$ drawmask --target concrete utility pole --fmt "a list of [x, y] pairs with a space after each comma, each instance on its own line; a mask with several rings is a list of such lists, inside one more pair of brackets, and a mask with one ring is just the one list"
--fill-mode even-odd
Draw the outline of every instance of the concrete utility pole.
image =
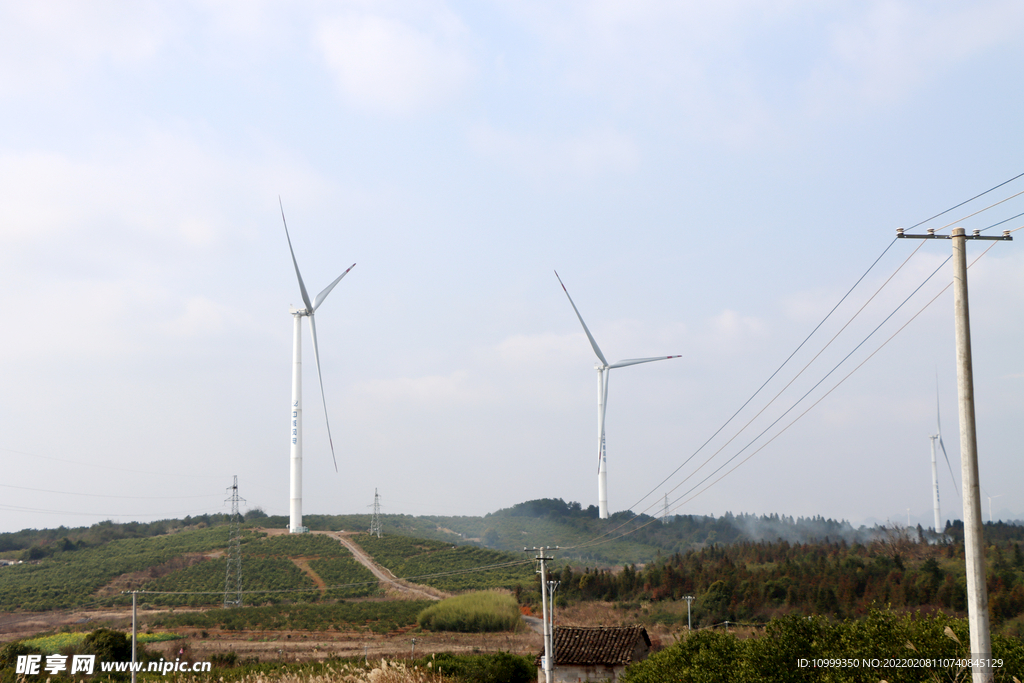
[[[543, 668], [545, 676], [545, 683], [553, 683], [553, 619], [549, 618], [548, 596], [549, 586], [547, 575], [546, 562], [555, 559], [545, 555], [545, 550], [550, 550], [550, 547], [532, 548], [539, 553], [536, 558], [540, 564], [541, 583], [542, 603], [542, 613], [544, 648]], [[524, 547], [524, 552], [531, 550]], [[550, 609], [553, 613], [553, 603]], [[551, 590], [553, 601], [553, 588]]]
[[687, 602], [688, 624], [688, 631], [692, 632], [692, 628], [691, 607], [692, 602], [696, 597], [688, 595], [683, 597]]
[[131, 683], [136, 683], [136, 672], [135, 667], [137, 660], [137, 591], [132, 591], [132, 660]]
[[965, 545], [971, 657], [973, 661], [972, 676], [974, 683], [989, 683], [995, 679], [990, 660], [992, 656], [988, 597], [987, 593], [977, 446], [967, 276], [966, 239], [1012, 241], [1008, 230], [1000, 236], [982, 236], [978, 230], [968, 237], [963, 228], [955, 228], [950, 236], [936, 235], [932, 229], [925, 235], [904, 235], [902, 229], [897, 229], [897, 237], [952, 239], [954, 268], [954, 303], [961, 453]]

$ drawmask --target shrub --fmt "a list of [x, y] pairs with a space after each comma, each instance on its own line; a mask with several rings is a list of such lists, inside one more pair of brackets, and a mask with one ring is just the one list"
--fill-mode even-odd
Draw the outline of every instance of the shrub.
[[429, 665], [437, 673], [463, 681], [475, 683], [530, 683], [536, 679], [536, 669], [533, 657], [512, 654], [505, 652], [486, 655], [459, 655], [448, 653], [442, 653], [416, 661], [417, 666], [422, 669]]
[[517, 603], [511, 595], [490, 591], [485, 591], [466, 594], [446, 599], [423, 610], [416, 619], [421, 627], [436, 631], [479, 632], [506, 631], [518, 628], [522, 622]]

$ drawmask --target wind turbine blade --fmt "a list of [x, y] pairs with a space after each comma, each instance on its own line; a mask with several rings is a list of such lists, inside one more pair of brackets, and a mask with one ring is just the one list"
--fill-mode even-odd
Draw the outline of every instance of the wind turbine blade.
[[355, 263], [345, 271], [334, 281], [320, 293], [317, 296], [313, 304], [313, 310], [315, 311], [331, 291], [346, 274], [353, 269], [356, 264]]
[[315, 327], [314, 316], [311, 314], [308, 316], [314, 348], [314, 356], [322, 398], [324, 412], [332, 455], [336, 472], [338, 471], [337, 463], [333, 446], [333, 441], [331, 434], [322, 377], [319, 360], [317, 336]]
[[939, 432], [938, 437], [938, 441], [941, 448], [947, 464], [954, 486], [954, 490], [959, 498], [959, 492], [955, 476], [954, 477], [953, 472], [941, 435]]
[[608, 366], [608, 363], [605, 357], [601, 351], [597, 343], [582, 318], [572, 299], [557, 273], [555, 270], [556, 277], [559, 281], [568, 298], [597, 356], [604, 366]]
[[675, 358], [683, 357], [680, 355], [671, 355], [673, 356], [668, 356], [636, 359], [628, 359], [619, 361], [614, 364], [609, 366], [611, 368], [618, 368], [638, 364]]
[[313, 308], [309, 298], [295, 257], [287, 227], [285, 216], [283, 209], [283, 203], [279, 195], [279, 202], [281, 209], [281, 214], [292, 259], [298, 281], [303, 302], [307, 310], [312, 312]]

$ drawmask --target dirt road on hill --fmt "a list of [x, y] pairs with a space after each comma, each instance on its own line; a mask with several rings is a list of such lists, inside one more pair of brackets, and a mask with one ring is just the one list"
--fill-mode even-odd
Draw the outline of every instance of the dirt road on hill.
[[[380, 582], [387, 596], [394, 599], [420, 599], [439, 600], [450, 596], [450, 594], [426, 585], [418, 584], [398, 578], [388, 569], [378, 564], [351, 538], [355, 532], [311, 531], [307, 533], [328, 536], [338, 541], [348, 549], [356, 560], [365, 566]], [[289, 533], [287, 529], [259, 528], [255, 530], [271, 535], [283, 535]]]
[[439, 600], [448, 595], [431, 587], [412, 583], [395, 577], [389, 570], [376, 564], [369, 555], [344, 532], [323, 532], [337, 540], [349, 550], [355, 559], [369, 569], [383, 585], [386, 592], [391, 593], [397, 593], [396, 597], [406, 597], [412, 599], [422, 599]]

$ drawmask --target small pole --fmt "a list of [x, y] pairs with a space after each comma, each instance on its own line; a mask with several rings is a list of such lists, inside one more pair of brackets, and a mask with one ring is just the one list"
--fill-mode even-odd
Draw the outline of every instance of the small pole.
[[[545, 683], [552, 683], [553, 675], [552, 646], [552, 633], [548, 607], [548, 587], [546, 562], [555, 558], [545, 556], [544, 551], [548, 548], [533, 548], [540, 552], [536, 557], [540, 564], [541, 583], [542, 605], [542, 615], [544, 646], [543, 668], [545, 676]], [[524, 551], [529, 550], [524, 547]]]
[[688, 624], [688, 631], [692, 631], [691, 603], [695, 599], [694, 596], [688, 595], [683, 597], [687, 602]]
[[549, 618], [550, 626], [549, 630], [551, 635], [551, 649], [552, 669], [557, 655], [554, 644], [554, 617], [555, 605], [554, 594], [560, 584], [560, 581], [548, 581], [547, 586], [549, 593]]
[[136, 683], [137, 641], [137, 591], [132, 591], [132, 664], [131, 679], [132, 683]]

